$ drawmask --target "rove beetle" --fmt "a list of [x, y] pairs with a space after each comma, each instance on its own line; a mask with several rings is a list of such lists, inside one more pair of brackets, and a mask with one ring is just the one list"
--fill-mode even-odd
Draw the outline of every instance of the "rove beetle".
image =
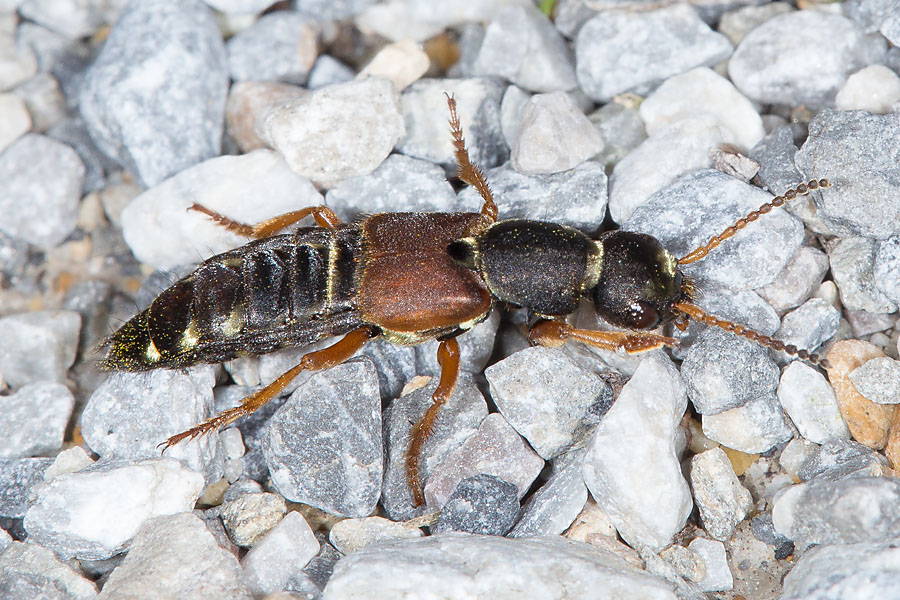
[[[431, 406], [413, 428], [406, 456], [407, 478], [416, 506], [425, 503], [419, 468], [421, 451], [441, 408], [454, 391], [460, 368], [459, 346], [455, 338], [486, 318], [496, 300], [527, 309], [532, 318], [527, 337], [534, 344], [558, 347], [571, 339], [600, 348], [635, 353], [678, 344], [676, 339], [649, 331], [671, 322], [683, 330], [690, 319], [720, 327], [760, 344], [826, 367], [818, 356], [708, 314], [694, 304], [695, 288], [679, 267], [698, 260], [750, 222], [799, 195], [831, 185], [825, 178], [802, 184], [760, 207], [683, 258], [675, 258], [653, 236], [618, 230], [605, 232], [596, 240], [575, 229], [550, 222], [498, 218], [498, 209], [482, 171], [469, 160], [453, 97], [448, 95], [450, 127], [460, 180], [476, 188], [484, 200], [479, 213], [381, 213], [346, 225], [325, 205], [290, 212], [252, 226], [239, 223], [197, 204], [191, 206], [230, 231], [255, 239], [242, 247], [211, 257], [159, 295], [148, 307], [104, 341], [107, 353], [101, 368], [130, 371], [185, 367], [199, 363], [218, 363], [243, 355], [259, 355], [290, 346], [302, 346], [325, 337], [343, 335], [333, 346], [305, 354], [297, 365], [264, 388], [245, 398], [240, 406], [225, 411], [161, 444], [165, 447], [211, 432], [259, 409], [278, 394], [302, 371], [326, 369], [348, 360], [370, 340], [380, 336], [395, 344], [413, 345], [437, 338], [441, 373]], [[592, 300], [600, 317], [625, 331], [594, 331], [574, 328], [564, 320], [584, 297]], [[278, 235], [279, 231], [311, 214], [318, 225]]]

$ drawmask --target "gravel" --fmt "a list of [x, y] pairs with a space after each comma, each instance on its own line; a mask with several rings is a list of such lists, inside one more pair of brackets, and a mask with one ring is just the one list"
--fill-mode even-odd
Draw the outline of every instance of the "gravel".
[[[0, 596], [60, 598], [302, 597], [331, 600], [433, 594], [448, 598], [632, 597], [697, 599], [730, 594], [750, 600], [820, 598], [825, 585], [840, 598], [895, 597], [900, 440], [898, 343], [900, 339], [900, 20], [892, 3], [849, 0], [835, 10], [777, 2], [646, 5], [559, 0], [550, 19], [532, 0], [295, 0], [0, 0], [0, 474]], [[189, 208], [195, 202], [250, 225], [302, 207], [326, 204], [346, 223], [382, 212], [477, 212], [482, 197], [457, 179], [445, 93], [454, 95], [470, 158], [485, 173], [501, 216], [557, 222], [596, 237], [614, 227], [653, 235], [677, 261], [777, 195], [816, 177], [831, 184], [770, 211], [682, 270], [696, 288], [692, 303], [721, 318], [817, 353], [828, 362], [816, 366], [709, 325], [664, 326], [675, 346], [630, 356], [582, 346], [530, 347], [523, 330], [533, 315], [506, 305], [461, 337], [461, 377], [421, 454], [427, 506], [413, 506], [405, 462], [412, 427], [431, 404], [440, 373], [436, 340], [412, 347], [375, 340], [344, 366], [300, 375], [263, 409], [219, 431], [159, 452], [160, 442], [241, 401], [329, 342], [186, 369], [107, 373], [96, 368], [102, 340], [200, 261], [248, 242]], [[586, 301], [569, 321], [585, 330], [608, 327]]]

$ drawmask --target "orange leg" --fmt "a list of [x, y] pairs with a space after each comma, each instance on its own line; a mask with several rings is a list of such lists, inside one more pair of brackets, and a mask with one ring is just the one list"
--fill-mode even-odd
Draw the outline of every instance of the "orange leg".
[[263, 406], [276, 396], [302, 371], [328, 369], [345, 361], [351, 357], [370, 339], [374, 336], [374, 331], [367, 326], [351, 332], [330, 347], [309, 353], [302, 357], [299, 364], [286, 372], [266, 387], [245, 398], [240, 406], [225, 411], [186, 431], [173, 436], [161, 444], [164, 450], [186, 439], [192, 439], [207, 434], [233, 422], [243, 416], [249, 415]]
[[528, 339], [533, 343], [550, 347], [558, 347], [569, 341], [578, 341], [601, 349], [612, 350], [624, 349], [627, 353], [632, 354], [651, 350], [665, 346], [676, 346], [678, 341], [673, 338], [651, 333], [639, 332], [611, 332], [577, 329], [561, 321], [540, 320], [528, 332]]
[[421, 453], [425, 442], [432, 432], [441, 407], [449, 400], [456, 386], [460, 370], [460, 355], [458, 343], [454, 337], [440, 342], [438, 350], [438, 361], [441, 368], [440, 382], [432, 396], [432, 404], [411, 430], [411, 439], [406, 456], [407, 478], [408, 485], [412, 493], [415, 506], [422, 506], [425, 502], [424, 492], [421, 479], [420, 466]]
[[481, 212], [491, 223], [497, 221], [498, 209], [493, 199], [492, 193], [481, 170], [470, 162], [456, 108], [456, 101], [452, 95], [446, 94], [450, 113], [450, 125], [455, 155], [458, 165], [458, 171], [457, 176], [464, 182], [476, 188], [484, 200]]
[[271, 235], [312, 214], [318, 226], [334, 229], [342, 222], [333, 211], [324, 205], [307, 207], [303, 209], [286, 213], [261, 222], [255, 225], [249, 225], [231, 219], [223, 215], [196, 203], [188, 209], [205, 214], [218, 224], [239, 235], [255, 238], [263, 238]]

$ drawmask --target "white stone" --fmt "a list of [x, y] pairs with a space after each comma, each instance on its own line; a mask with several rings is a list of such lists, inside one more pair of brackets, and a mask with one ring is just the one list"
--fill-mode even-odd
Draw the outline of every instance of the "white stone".
[[257, 543], [249, 551], [241, 561], [249, 591], [254, 594], [261, 596], [282, 590], [289, 579], [300, 572], [313, 557], [319, 552], [320, 546], [308, 523], [299, 512], [291, 511]]
[[205, 485], [203, 476], [185, 467], [178, 461], [169, 457], [135, 462], [115, 461], [97, 464], [87, 470], [60, 475], [35, 488], [36, 499], [25, 515], [25, 528], [32, 540], [55, 551], [59, 556], [93, 560], [107, 559], [125, 550], [143, 522], [152, 517], [191, 510]]
[[216, 157], [190, 168], [146, 191], [131, 202], [122, 213], [123, 236], [138, 259], [157, 268], [168, 269], [181, 265], [192, 264], [246, 243], [248, 239], [228, 231], [205, 215], [188, 209], [194, 202], [242, 223], [253, 224], [287, 212], [322, 203], [322, 198], [309, 181], [293, 172], [278, 154], [270, 150], [260, 149], [244, 155]]
[[430, 59], [418, 44], [409, 40], [405, 40], [390, 44], [381, 49], [365, 67], [359, 73], [359, 78], [370, 77], [379, 77], [391, 81], [398, 90], [402, 90], [423, 76], [430, 66]]
[[900, 362], [888, 357], [877, 357], [869, 360], [849, 373], [849, 377], [857, 391], [871, 401], [881, 404], [900, 404]]
[[674, 535], [682, 529], [692, 509], [690, 490], [684, 478], [676, 451], [676, 432], [687, 405], [687, 396], [677, 370], [667, 357], [655, 353], [643, 359], [615, 403], [598, 426], [589, 444], [584, 466], [585, 483], [599, 506], [608, 514], [622, 537], [632, 546], [646, 546], [657, 551], [670, 544]]
[[823, 375], [815, 369], [800, 361], [794, 361], [787, 366], [782, 373], [777, 392], [778, 397], [785, 410], [804, 438], [814, 443], [822, 444], [835, 439], [849, 439], [850, 435], [848, 428], [840, 413], [834, 391]]
[[664, 82], [641, 103], [639, 111], [645, 123], [648, 135], [653, 135], [676, 121], [695, 115], [712, 114], [726, 129], [725, 141], [734, 144], [745, 152], [753, 147], [765, 134], [760, 116], [750, 101], [734, 87], [732, 83], [708, 67], [698, 67], [686, 73], [672, 77]]
[[709, 114], [681, 119], [650, 137], [621, 160], [615, 167], [610, 178], [609, 207], [611, 215], [618, 224], [628, 219], [636, 208], [645, 202], [653, 194], [684, 173], [709, 167], [712, 163], [709, 151], [723, 143], [729, 134], [716, 118]]
[[59, 453], [52, 464], [48, 467], [44, 473], [44, 480], [48, 481], [59, 475], [76, 472], [90, 465], [94, 462], [85, 449], [80, 446], [74, 446]]
[[203, 0], [207, 5], [219, 11], [228, 15], [256, 15], [277, 2], [277, 0]]
[[891, 69], [883, 65], [872, 65], [858, 71], [849, 77], [837, 94], [835, 100], [835, 105], [838, 110], [865, 110], [874, 114], [885, 114], [895, 111], [900, 105], [900, 77]]
[[776, 445], [792, 438], [792, 432], [784, 418], [781, 407], [774, 395], [755, 398], [746, 404], [714, 415], [702, 415], [702, 430], [707, 437], [727, 447], [750, 454], [762, 453]]
[[32, 123], [30, 115], [23, 100], [12, 93], [0, 94], [0, 153], [16, 140], [31, 129]]
[[697, 583], [703, 592], [728, 591], [733, 589], [734, 581], [729, 565], [725, 547], [722, 542], [698, 537], [689, 543], [688, 548], [698, 554], [703, 560], [706, 566], [706, 577]]
[[604, 143], [598, 131], [565, 91], [534, 95], [522, 108], [516, 140], [512, 148], [511, 161], [517, 171], [528, 175], [558, 173], [575, 167], [602, 150]]
[[695, 455], [691, 462], [690, 475], [694, 499], [700, 512], [701, 522], [705, 530], [715, 539], [725, 541], [731, 538], [737, 526], [747, 515], [752, 505], [751, 493], [741, 485], [725, 452], [719, 446]]
[[324, 187], [332, 187], [345, 178], [370, 173], [386, 158], [405, 132], [398, 93], [393, 84], [385, 79], [371, 77], [350, 82], [323, 87], [271, 111], [264, 119], [261, 137], [273, 148], [279, 151], [293, 170]]

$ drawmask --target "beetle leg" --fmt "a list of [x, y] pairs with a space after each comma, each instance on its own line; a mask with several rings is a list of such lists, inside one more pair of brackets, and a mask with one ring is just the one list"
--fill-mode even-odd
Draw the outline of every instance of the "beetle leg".
[[454, 337], [440, 342], [438, 349], [438, 361], [441, 368], [440, 382], [432, 395], [432, 404], [411, 430], [411, 439], [406, 456], [407, 478], [408, 485], [412, 493], [415, 506], [422, 506], [425, 501], [420, 469], [420, 462], [422, 450], [425, 442], [433, 431], [436, 420], [441, 408], [452, 395], [458, 379], [460, 368], [460, 358], [459, 345]]
[[482, 197], [484, 201], [481, 211], [482, 215], [492, 223], [497, 221], [498, 210], [489, 186], [480, 168], [470, 162], [456, 108], [456, 102], [453, 96], [446, 93], [450, 115], [450, 125], [453, 142], [454, 152], [458, 165], [457, 176], [464, 182], [474, 187]]
[[263, 406], [276, 396], [302, 371], [327, 369], [342, 363], [351, 357], [376, 333], [371, 327], [362, 327], [349, 333], [336, 343], [326, 348], [303, 355], [298, 365], [284, 373], [269, 385], [245, 398], [239, 406], [227, 410], [186, 431], [171, 437], [160, 445], [164, 447], [162, 451], [186, 439], [192, 439], [207, 434], [233, 422], [243, 416], [249, 415]]
[[676, 346], [678, 342], [673, 338], [652, 333], [631, 331], [627, 332], [613, 332], [577, 329], [561, 321], [545, 320], [540, 320], [531, 327], [528, 333], [528, 337], [531, 342], [542, 346], [557, 347], [562, 345], [569, 341], [578, 341], [599, 348], [613, 351], [623, 349], [630, 354], [638, 353], [651, 350], [665, 346]]
[[199, 204], [195, 203], [188, 209], [199, 212], [208, 216], [215, 222], [230, 231], [242, 236], [256, 238], [263, 238], [271, 235], [312, 214], [318, 226], [333, 229], [342, 223], [339, 218], [331, 209], [324, 205], [312, 206], [282, 214], [253, 225], [249, 225], [234, 220]]

